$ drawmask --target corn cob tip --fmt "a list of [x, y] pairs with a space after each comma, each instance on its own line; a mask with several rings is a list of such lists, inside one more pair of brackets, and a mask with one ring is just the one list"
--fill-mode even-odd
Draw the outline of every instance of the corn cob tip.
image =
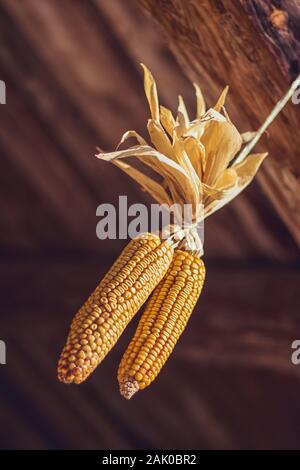
[[72, 384], [70, 383], [80, 384], [83, 380], [84, 382], [84, 375], [82, 370], [79, 366], [74, 369], [69, 371], [64, 368], [60, 368], [59, 367], [57, 376], [59, 380], [60, 381], [66, 384]]
[[131, 377], [126, 376], [120, 383], [120, 392], [123, 397], [128, 400], [138, 391], [139, 391], [139, 385], [137, 381]]

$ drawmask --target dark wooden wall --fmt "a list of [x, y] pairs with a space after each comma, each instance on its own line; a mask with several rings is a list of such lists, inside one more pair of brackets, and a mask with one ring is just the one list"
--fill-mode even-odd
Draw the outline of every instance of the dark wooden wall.
[[[55, 373], [56, 361], [72, 316], [124, 244], [120, 241], [99, 241], [96, 237], [96, 207], [103, 202], [116, 202], [118, 195], [127, 194], [130, 202], [151, 200], [115, 168], [93, 158], [96, 146], [112, 151], [124, 130], [135, 129], [144, 135], [148, 111], [143, 91], [140, 61], [145, 62], [156, 76], [162, 103], [175, 109], [178, 93], [184, 94], [190, 109], [194, 109], [193, 89], [168, 49], [161, 33], [133, 0], [0, 0], [0, 78], [7, 83], [7, 104], [0, 107], [1, 196], [0, 203], [1, 304], [0, 337], [7, 342], [7, 366], [0, 366], [0, 448], [233, 448], [298, 447], [300, 412], [298, 400], [300, 368], [290, 364], [291, 342], [297, 338], [299, 322], [299, 250], [259, 184], [255, 182], [240, 198], [207, 221], [205, 231], [207, 281], [203, 296], [173, 357], [153, 387], [128, 403], [117, 395], [116, 367], [133, 330], [131, 326], [116, 348], [87, 384], [80, 387], [65, 386], [57, 382]], [[263, 144], [267, 150], [269, 140], [265, 138]], [[226, 83], [226, 76], [218, 82]]]

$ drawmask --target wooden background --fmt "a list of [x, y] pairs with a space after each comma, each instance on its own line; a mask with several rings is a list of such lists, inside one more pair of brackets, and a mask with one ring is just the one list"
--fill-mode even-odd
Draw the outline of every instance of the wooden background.
[[[96, 237], [96, 207], [103, 202], [116, 202], [119, 195], [127, 193], [129, 202], [151, 201], [134, 183], [115, 168], [94, 158], [95, 146], [112, 151], [124, 130], [135, 129], [144, 135], [148, 111], [143, 92], [140, 60], [147, 64], [157, 79], [161, 102], [174, 110], [179, 92], [183, 94], [192, 112], [195, 108], [192, 87], [169, 50], [163, 32], [134, 0], [0, 0], [0, 77], [7, 86], [7, 104], [0, 107], [1, 196], [0, 203], [1, 306], [0, 337], [7, 343], [7, 365], [0, 367], [0, 448], [131, 448], [299, 448], [300, 415], [299, 390], [300, 367], [290, 364], [291, 342], [299, 336], [299, 251], [294, 235], [257, 180], [238, 199], [208, 220], [205, 227], [205, 259], [207, 266], [207, 281], [203, 295], [173, 356], [155, 384], [130, 402], [119, 397], [116, 378], [117, 365], [136, 323], [129, 327], [115, 349], [87, 383], [79, 387], [63, 385], [56, 380], [56, 363], [72, 316], [124, 245], [122, 241], [99, 241]], [[199, 74], [199, 85], [221, 91], [227, 76], [212, 76], [203, 83]], [[285, 112], [286, 127], [295, 108], [290, 103]], [[235, 90], [231, 89], [227, 107], [234, 109]], [[272, 132], [262, 140], [261, 148], [269, 149]], [[297, 144], [286, 142], [286, 156], [300, 144], [296, 139]], [[248, 130], [243, 119], [237, 116], [240, 131]]]

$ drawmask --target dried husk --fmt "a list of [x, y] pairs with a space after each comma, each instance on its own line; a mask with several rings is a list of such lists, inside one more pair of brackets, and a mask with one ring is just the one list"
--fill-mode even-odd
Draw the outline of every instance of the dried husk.
[[[235, 198], [252, 180], [257, 172], [267, 153], [254, 154], [244, 156], [241, 162], [235, 163], [236, 156], [244, 144], [249, 142], [257, 134], [252, 132], [240, 134], [229, 118], [224, 107], [228, 88], [224, 89], [214, 107], [206, 111], [206, 106], [200, 87], [195, 83], [197, 112], [195, 119], [191, 121], [182, 97], [180, 95], [176, 118], [168, 108], [159, 105], [157, 89], [153, 76], [146, 66], [142, 64], [144, 71], [144, 87], [150, 110], [151, 117], [148, 121], [147, 127], [150, 139], [151, 145], [135, 131], [131, 130], [124, 134], [115, 152], [96, 154], [97, 158], [107, 161], [111, 161], [130, 176], [160, 204], [191, 204], [195, 209], [193, 216], [193, 226], [185, 239], [187, 243], [188, 237], [192, 240], [189, 244], [198, 243], [192, 230], [205, 218], [215, 212]], [[133, 163], [137, 160], [141, 161], [162, 178], [162, 184], [158, 183], [155, 178], [136, 168]], [[123, 150], [118, 149], [128, 138], [134, 138], [138, 144]], [[205, 207], [201, 215], [195, 210], [201, 204]]]

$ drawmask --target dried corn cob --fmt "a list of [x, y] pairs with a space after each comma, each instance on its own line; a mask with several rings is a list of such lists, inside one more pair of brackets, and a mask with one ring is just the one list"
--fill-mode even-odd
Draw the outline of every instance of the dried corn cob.
[[121, 361], [118, 372], [118, 378], [121, 394], [128, 399], [137, 391], [146, 387], [154, 380], [170, 355], [185, 327], [198, 299], [201, 292], [205, 276], [205, 269], [203, 261], [197, 256], [182, 250], [175, 250], [172, 262], [166, 275], [154, 291], [139, 322], [136, 332]]
[[85, 380], [103, 359], [116, 342], [127, 325], [165, 274], [171, 262], [173, 254], [173, 248], [168, 241], [161, 243], [160, 238], [156, 235], [148, 233], [131, 241], [126, 247], [98, 286], [78, 312], [72, 322], [66, 345], [63, 350], [58, 365], [58, 378], [65, 383], [80, 383]]

